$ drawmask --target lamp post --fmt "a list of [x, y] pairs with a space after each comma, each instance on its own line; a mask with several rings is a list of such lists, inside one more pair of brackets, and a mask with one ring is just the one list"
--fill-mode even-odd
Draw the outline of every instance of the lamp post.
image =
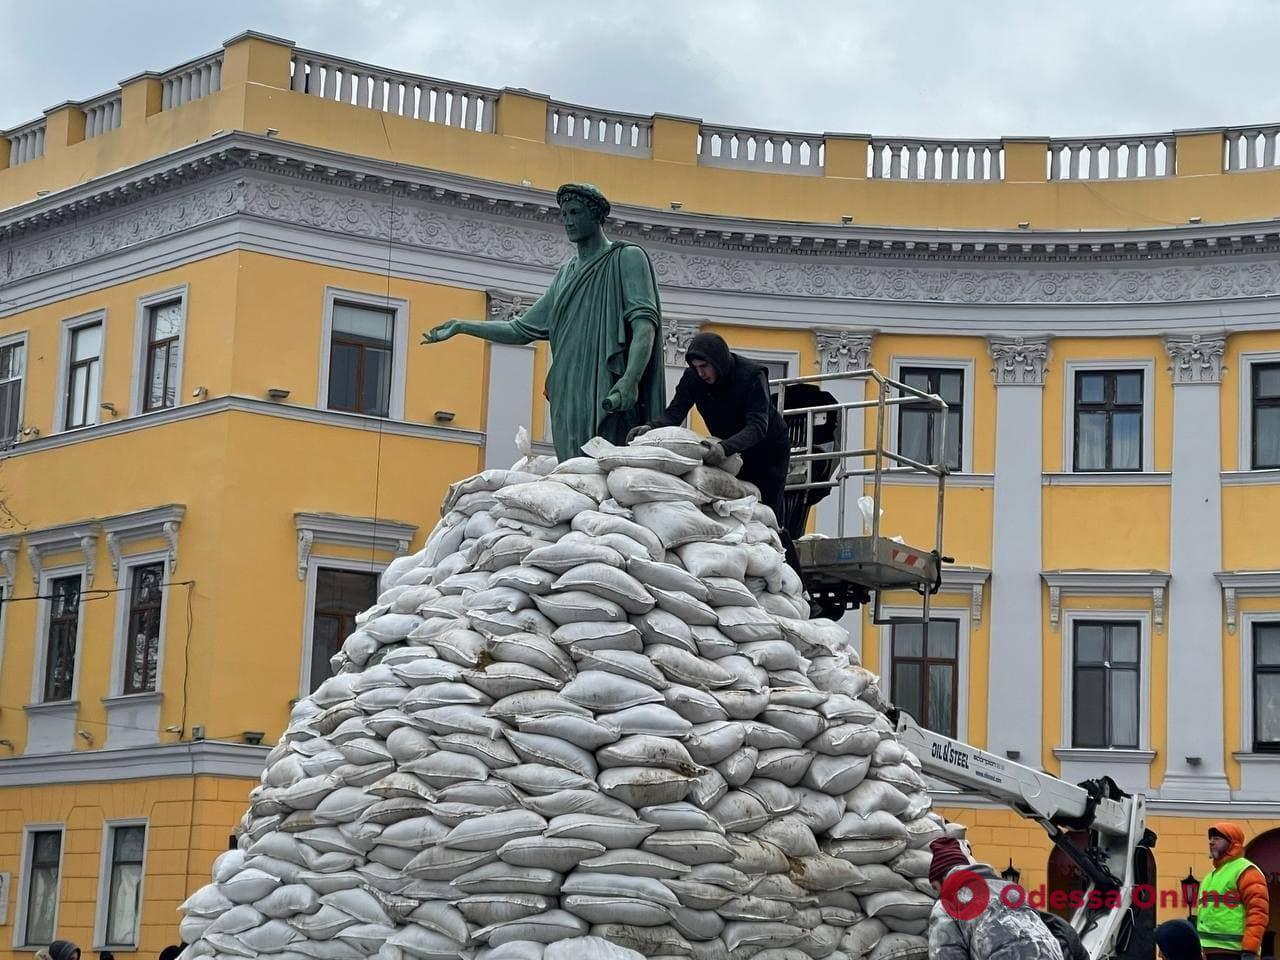
[[1020, 872], [1013, 864], [1010, 858], [1008, 867], [1001, 871], [1000, 875], [1003, 880], [1012, 885], [1018, 885], [1020, 878]]
[[1188, 874], [1180, 883], [1182, 895], [1188, 911], [1187, 919], [1190, 921], [1194, 919], [1194, 907], [1198, 900], [1200, 882], [1191, 871], [1190, 866]]

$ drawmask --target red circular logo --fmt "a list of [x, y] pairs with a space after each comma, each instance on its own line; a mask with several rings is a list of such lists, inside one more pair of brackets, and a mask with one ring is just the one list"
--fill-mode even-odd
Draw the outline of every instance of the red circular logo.
[[940, 899], [947, 914], [957, 920], [972, 920], [979, 916], [986, 908], [990, 900], [990, 890], [985, 880], [971, 869], [954, 869], [946, 877], [940, 890]]

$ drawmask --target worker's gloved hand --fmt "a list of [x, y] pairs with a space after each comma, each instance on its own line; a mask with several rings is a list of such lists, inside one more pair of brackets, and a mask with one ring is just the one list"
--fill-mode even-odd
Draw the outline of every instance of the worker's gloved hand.
[[722, 444], [717, 440], [706, 439], [700, 442], [704, 450], [703, 458], [705, 462], [714, 466], [721, 464], [726, 460], [728, 456]]
[[603, 402], [603, 410], [607, 413], [611, 413], [629, 410], [636, 406], [638, 399], [638, 387], [634, 384], [627, 380], [619, 380]]
[[437, 343], [442, 342], [451, 338], [459, 333], [459, 326], [457, 322], [451, 320], [434, 328], [423, 334], [422, 345]]
[[630, 443], [649, 432], [652, 428], [646, 424], [642, 424], [631, 429], [626, 435], [625, 442]]

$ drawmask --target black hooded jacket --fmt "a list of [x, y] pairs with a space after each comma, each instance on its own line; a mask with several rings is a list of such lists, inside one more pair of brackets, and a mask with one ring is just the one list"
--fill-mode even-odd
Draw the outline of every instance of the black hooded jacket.
[[683, 373], [671, 402], [661, 416], [649, 425], [656, 427], [682, 424], [692, 407], [696, 407], [711, 434], [720, 439], [727, 454], [741, 453], [744, 465], [740, 477], [761, 487], [762, 496], [771, 506], [780, 505], [790, 459], [790, 443], [784, 419], [770, 399], [765, 368], [730, 351], [725, 340], [717, 334], [703, 333], [694, 336], [686, 353], [686, 361], [704, 360], [717, 371], [716, 384], [705, 384], [691, 366]]

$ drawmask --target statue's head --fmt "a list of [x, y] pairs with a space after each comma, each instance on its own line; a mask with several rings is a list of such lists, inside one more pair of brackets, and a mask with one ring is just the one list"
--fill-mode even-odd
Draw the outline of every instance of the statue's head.
[[577, 242], [585, 239], [601, 226], [610, 213], [611, 205], [605, 196], [592, 184], [563, 184], [557, 191], [556, 197], [560, 210], [561, 219], [570, 241]]

